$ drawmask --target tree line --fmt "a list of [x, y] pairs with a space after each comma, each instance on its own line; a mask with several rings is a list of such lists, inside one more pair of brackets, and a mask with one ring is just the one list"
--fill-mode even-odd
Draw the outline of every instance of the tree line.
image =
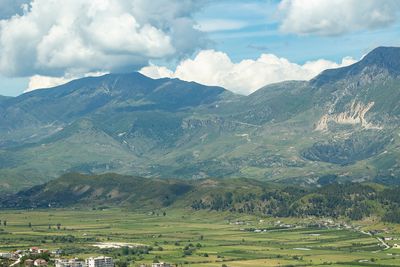
[[304, 217], [309, 216], [338, 218], [339, 217], [345, 217], [355, 220], [359, 220], [377, 213], [380, 209], [385, 211], [382, 219], [387, 222], [400, 223], [400, 187], [388, 188], [382, 190], [366, 184], [352, 183], [338, 184], [336, 183], [323, 186], [320, 188], [308, 189], [297, 187], [287, 187], [279, 189], [269, 189], [265, 188], [260, 192], [229, 191], [220, 193], [214, 192], [193, 201], [191, 205], [192, 209], [197, 210], [204, 209], [220, 211], [229, 211], [243, 213], [260, 214], [278, 217]]

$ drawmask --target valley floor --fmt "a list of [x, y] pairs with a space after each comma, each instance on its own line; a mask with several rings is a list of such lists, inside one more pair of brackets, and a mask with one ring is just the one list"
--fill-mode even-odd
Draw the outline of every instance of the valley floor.
[[[393, 248], [394, 243], [400, 243], [400, 225], [388, 225], [378, 224], [367, 227], [358, 228], [345, 223], [337, 223], [327, 220], [262, 218], [248, 215], [202, 211], [198, 212], [171, 210], [161, 211], [136, 212], [114, 209], [93, 210], [49, 209], [37, 211], [0, 211], [0, 252], [6, 252], [29, 248], [33, 246], [54, 250], [61, 249], [66, 257], [86, 258], [91, 256], [104, 255], [113, 257], [118, 266], [138, 266], [143, 263], [149, 264], [156, 260], [184, 266], [198, 267], [205, 266], [253, 267], [267, 266], [400, 266], [400, 249]], [[383, 243], [391, 247], [386, 249]], [[2, 225], [5, 219], [7, 226]], [[127, 249], [125, 245], [132, 245]]]

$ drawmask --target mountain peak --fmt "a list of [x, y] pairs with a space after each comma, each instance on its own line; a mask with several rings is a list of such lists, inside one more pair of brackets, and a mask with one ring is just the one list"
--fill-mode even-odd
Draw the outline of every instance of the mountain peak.
[[378, 47], [374, 49], [363, 58], [359, 63], [365, 65], [374, 65], [380, 67], [386, 68], [389, 72], [393, 72], [400, 73], [400, 47]]
[[320, 86], [327, 83], [331, 83], [350, 77], [358, 75], [362, 73], [367, 69], [375, 71], [378, 70], [383, 70], [387, 71], [390, 75], [400, 75], [400, 47], [377, 47], [370, 52], [366, 55], [359, 61], [349, 66], [344, 67], [335, 69], [329, 69], [324, 71], [313, 79], [311, 81], [312, 85]]

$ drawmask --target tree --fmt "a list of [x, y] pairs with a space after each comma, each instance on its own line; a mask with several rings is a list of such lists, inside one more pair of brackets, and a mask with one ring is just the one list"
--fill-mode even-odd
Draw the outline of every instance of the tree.
[[129, 247], [128, 246], [124, 246], [122, 249], [122, 254], [125, 255], [129, 255]]
[[59, 223], [57, 223], [57, 229], [60, 230], [61, 226], [61, 224]]
[[3, 220], [3, 225], [6, 226], [7, 226], [7, 221], [5, 220]]
[[120, 261], [116, 263], [116, 266], [119, 267], [128, 267], [128, 262], [124, 261]]
[[32, 223], [30, 221], [28, 224], [29, 229], [30, 228], [32, 228]]

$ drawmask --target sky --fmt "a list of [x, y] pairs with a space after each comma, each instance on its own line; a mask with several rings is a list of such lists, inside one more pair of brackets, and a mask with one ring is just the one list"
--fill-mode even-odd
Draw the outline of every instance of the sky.
[[247, 95], [268, 84], [288, 80], [308, 80], [327, 68], [336, 68], [355, 63], [376, 46], [400, 46], [400, 1], [396, 0], [195, 0], [12, 0], [0, 0], [0, 95], [15, 96], [27, 91], [50, 87], [81, 77], [101, 75], [112, 72], [131, 72], [136, 71], [153, 78], [170, 77], [212, 85], [222, 86], [234, 92]]

